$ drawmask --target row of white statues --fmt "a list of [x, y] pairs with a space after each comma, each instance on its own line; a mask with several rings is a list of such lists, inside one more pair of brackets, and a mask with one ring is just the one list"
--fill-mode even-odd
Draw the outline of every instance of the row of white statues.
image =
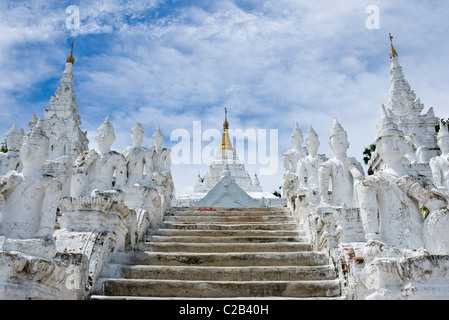
[[[295, 148], [287, 152], [283, 155], [284, 165], [284, 188], [285, 194], [290, 206], [295, 206], [293, 198], [302, 192], [313, 191], [319, 195], [321, 204], [338, 205], [345, 204], [352, 207], [354, 204], [354, 182], [364, 176], [363, 169], [360, 163], [354, 158], [347, 156], [347, 151], [349, 147], [349, 143], [346, 131], [341, 126], [337, 119], [334, 119], [330, 135], [329, 143], [335, 155], [333, 159], [327, 159], [325, 155], [317, 154], [319, 144], [319, 139], [316, 133], [310, 125], [305, 137], [306, 147], [301, 147], [303, 141], [303, 137], [297, 123], [292, 135], [292, 142]], [[329, 189], [330, 181], [332, 186], [332, 197], [329, 197]]]
[[[73, 150], [84, 149], [73, 145], [76, 137], [71, 130], [60, 130], [57, 125], [67, 121], [62, 117], [52, 117], [40, 121], [36, 116], [30, 124], [30, 132], [26, 135], [14, 125], [8, 133], [7, 140], [8, 151], [0, 154], [0, 299], [86, 299], [99, 285], [98, 279], [115, 252], [138, 249], [149, 227], [162, 222], [164, 212], [171, 202], [174, 188], [171, 174], [170, 149], [163, 148], [163, 134], [158, 126], [152, 137], [153, 145], [147, 148], [141, 146], [144, 135], [142, 125], [136, 122], [131, 131], [132, 146], [126, 147], [121, 154], [110, 149], [115, 139], [114, 129], [108, 118], [100, 125], [96, 138], [99, 150], [86, 150], [73, 157]], [[71, 141], [66, 134], [75, 136]]]
[[[0, 235], [8, 238], [25, 239], [51, 236], [55, 225], [57, 207], [61, 198], [63, 181], [43, 172], [41, 168], [49, 156], [50, 144], [50, 139], [42, 129], [39, 120], [36, 125], [27, 135], [23, 136], [14, 125], [7, 137], [8, 152], [3, 154], [0, 160], [0, 167], [2, 171], [0, 177], [0, 193], [3, 198], [3, 207], [0, 214]], [[148, 148], [142, 147], [143, 133], [142, 125], [138, 123], [131, 129], [131, 136], [133, 145], [128, 147], [121, 153], [110, 150], [115, 139], [114, 128], [107, 117], [105, 121], [99, 128], [96, 138], [100, 150], [91, 150], [80, 153], [72, 167], [72, 177], [70, 183], [70, 197], [91, 196], [107, 196], [117, 201], [124, 201], [127, 195], [123, 190], [127, 187], [137, 187], [141, 186], [153, 191], [155, 197], [161, 197], [163, 202], [167, 204], [171, 201], [173, 186], [170, 170], [170, 149], [162, 148], [163, 140], [163, 135], [158, 126], [153, 136], [153, 145]]]
[[[310, 212], [311, 208], [339, 207], [358, 208], [366, 240], [378, 240], [395, 247], [416, 250], [423, 247], [433, 254], [449, 254], [449, 213], [448, 209], [449, 165], [449, 135], [447, 126], [442, 125], [438, 135], [438, 145], [442, 152], [441, 156], [434, 157], [429, 161], [434, 180], [414, 172], [407, 172], [403, 164], [403, 158], [407, 151], [405, 135], [389, 117], [383, 104], [381, 110], [381, 122], [378, 127], [376, 139], [377, 151], [383, 162], [381, 170], [370, 176], [365, 176], [362, 165], [354, 158], [346, 156], [349, 145], [347, 134], [335, 118], [330, 134], [329, 143], [335, 155], [331, 160], [316, 153], [319, 145], [318, 137], [310, 125], [306, 135], [306, 148], [301, 147], [303, 140], [302, 135], [297, 125], [292, 134], [293, 149], [284, 154], [284, 192], [290, 207], [297, 210], [301, 199], [306, 196], [308, 200], [306, 211]], [[423, 205], [429, 213], [426, 218], [421, 212]]]
[[67, 60], [60, 85], [50, 101], [50, 108], [44, 110], [44, 120], [35, 115], [28, 124], [30, 131], [26, 134], [14, 125], [6, 136], [7, 153], [0, 153], [0, 299], [85, 299], [101, 285], [100, 276], [114, 254], [129, 250], [138, 250], [145, 239], [148, 228], [162, 222], [164, 212], [170, 205], [174, 189], [171, 173], [170, 149], [163, 148], [163, 134], [158, 126], [152, 137], [153, 146], [142, 147], [144, 132], [141, 123], [136, 123], [131, 130], [132, 146], [127, 147], [120, 153], [110, 149], [116, 138], [113, 127], [108, 118], [99, 126], [96, 138], [99, 150], [89, 150], [87, 133], [78, 127], [81, 123], [74, 88], [73, 61], [72, 55]]

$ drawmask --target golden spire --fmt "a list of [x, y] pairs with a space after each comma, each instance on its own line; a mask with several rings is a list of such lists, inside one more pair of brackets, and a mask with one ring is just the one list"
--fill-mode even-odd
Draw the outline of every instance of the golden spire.
[[70, 55], [67, 59], [68, 64], [69, 62], [73, 64], [75, 63], [75, 58], [73, 57], [73, 53], [74, 37], [71, 43], [70, 41], [71, 48], [71, 52]]
[[225, 107], [225, 120], [223, 124], [223, 134], [222, 143], [220, 149], [221, 150], [228, 150], [233, 151], [233, 148], [230, 140], [228, 131], [229, 127], [229, 124], [227, 120], [227, 110]]
[[229, 124], [227, 120], [227, 108], [225, 108], [225, 120], [223, 124], [224, 131], [226, 128], [226, 130], [229, 129]]
[[390, 41], [391, 45], [390, 58], [397, 57], [398, 55], [398, 54], [395, 49], [393, 45], [393, 37], [390, 32], [389, 36], [390, 34]]

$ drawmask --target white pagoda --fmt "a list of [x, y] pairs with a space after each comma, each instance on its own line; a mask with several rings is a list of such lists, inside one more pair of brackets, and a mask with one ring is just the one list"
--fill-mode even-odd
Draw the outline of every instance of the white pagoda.
[[[70, 43], [71, 47], [70, 57], [67, 57], [65, 68], [58, 88], [50, 100], [50, 107], [43, 110], [44, 118], [40, 119], [35, 113], [32, 120], [28, 124], [31, 131], [39, 122], [49, 139], [49, 145], [48, 156], [43, 166], [43, 171], [48, 174], [57, 176], [64, 181], [70, 180], [72, 173], [72, 167], [73, 163], [79, 154], [89, 149], [89, 141], [87, 137], [87, 131], [82, 131], [80, 127], [81, 123], [81, 119], [79, 115], [79, 108], [74, 88], [74, 67], [75, 59], [73, 56], [73, 50], [74, 40]], [[64, 184], [63, 196], [69, 196], [70, 192], [70, 184]]]
[[203, 179], [199, 178], [194, 187], [194, 194], [207, 194], [221, 179], [221, 173], [225, 164], [227, 164], [231, 174], [231, 176], [237, 185], [247, 192], [262, 192], [262, 188], [259, 183], [257, 175], [254, 176], [254, 180], [252, 180], [245, 168], [244, 164], [240, 162], [239, 158], [232, 145], [229, 135], [229, 124], [227, 120], [227, 111], [225, 108], [225, 120], [223, 124], [223, 137], [221, 147], [217, 151], [208, 171]]
[[[413, 170], [417, 171], [421, 174], [431, 177], [431, 173], [429, 165], [429, 161], [432, 157], [440, 155], [441, 152], [437, 144], [437, 134], [436, 127], [440, 120], [435, 116], [432, 106], [426, 113], [422, 113], [424, 105], [412, 89], [405, 77], [402, 67], [399, 62], [398, 54], [393, 45], [393, 37], [390, 33], [391, 50], [390, 51], [390, 68], [391, 82], [388, 102], [384, 107], [388, 116], [398, 127], [405, 135], [407, 151], [403, 159], [403, 163], [407, 170]], [[382, 166], [382, 161], [375, 151], [370, 161], [370, 166], [374, 172], [379, 171]]]
[[[236, 185], [233, 195], [228, 194], [227, 197], [240, 198], [240, 193], [246, 193], [245, 198], [247, 196], [259, 202], [260, 206], [284, 206], [285, 200], [277, 197], [269, 192], [264, 192], [256, 173], [252, 179], [245, 168], [244, 164], [240, 161], [238, 156], [232, 145], [229, 133], [229, 123], [227, 119], [227, 110], [225, 107], [225, 120], [223, 124], [223, 136], [221, 146], [216, 152], [214, 158], [209, 167], [208, 171], [202, 179], [198, 174], [198, 178], [193, 188], [193, 194], [184, 196], [179, 196], [173, 203], [173, 205], [180, 206], [195, 206], [201, 204], [207, 206], [209, 203], [198, 202], [202, 199], [208, 199], [212, 197], [209, 193], [213, 190], [213, 194], [217, 190], [223, 190], [216, 186], [224, 179], [223, 170], [230, 173], [225, 175]], [[241, 202], [240, 206], [254, 206], [254, 202], [245, 204]], [[223, 196], [223, 194], [218, 194], [214, 198]], [[215, 205], [219, 204], [216, 199]], [[228, 185], [227, 189], [231, 188]]]

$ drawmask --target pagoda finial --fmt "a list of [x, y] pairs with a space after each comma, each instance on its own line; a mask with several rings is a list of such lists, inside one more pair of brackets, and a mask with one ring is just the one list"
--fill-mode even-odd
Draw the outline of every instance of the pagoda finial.
[[221, 146], [220, 150], [229, 150], [233, 151], [232, 145], [230, 139], [228, 130], [229, 128], [229, 124], [227, 120], [227, 108], [225, 108], [225, 120], [223, 124], [223, 137]]
[[70, 56], [67, 59], [67, 63], [71, 63], [74, 64], [75, 62], [75, 58], [73, 56], [73, 49], [74, 43], [74, 39], [73, 37], [72, 42], [70, 42], [71, 50]]
[[390, 58], [393, 58], [398, 56], [398, 54], [395, 49], [393, 45], [393, 38], [394, 38], [391, 33], [389, 33], [390, 41], [391, 45]]
[[223, 126], [224, 129], [229, 129], [229, 124], [227, 120], [227, 109], [225, 106], [225, 120]]

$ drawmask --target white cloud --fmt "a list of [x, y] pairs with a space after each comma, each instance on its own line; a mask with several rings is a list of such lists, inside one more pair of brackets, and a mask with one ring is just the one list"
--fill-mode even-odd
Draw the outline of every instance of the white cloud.
[[[320, 152], [332, 156], [327, 141], [333, 117], [337, 117], [348, 133], [351, 146], [348, 154], [361, 160], [363, 149], [372, 142], [379, 115], [379, 104], [387, 102], [389, 86], [388, 32], [395, 34], [395, 42], [406, 77], [427, 108], [434, 105], [437, 116], [449, 117], [446, 104], [448, 100], [447, 81], [448, 66], [445, 54], [449, 44], [441, 40], [446, 38], [448, 8], [443, 1], [438, 0], [431, 3], [402, 1], [389, 2], [383, 1], [244, 1], [194, 2], [189, 6], [181, 6], [167, 15], [159, 16], [154, 8], [166, 9], [162, 1], [80, 1], [81, 27], [79, 38], [85, 48], [75, 67], [75, 82], [83, 130], [88, 130], [90, 137], [94, 137], [98, 127], [108, 114], [116, 130], [117, 140], [113, 148], [120, 150], [129, 144], [129, 130], [136, 121], [143, 122], [146, 137], [144, 143], [148, 145], [156, 125], [160, 124], [169, 146], [169, 133], [176, 128], [191, 130], [192, 121], [201, 120], [204, 128], [221, 129], [224, 106], [228, 107], [232, 128], [279, 128], [279, 155], [291, 148], [290, 135], [297, 120], [304, 134], [311, 123], [321, 139]], [[70, 34], [66, 30], [57, 28], [64, 20], [65, 8], [45, 7], [42, 2], [33, 2], [31, 9], [2, 7], [6, 20], [0, 23], [0, 30], [9, 31], [0, 35], [0, 66], [7, 66], [10, 76], [0, 75], [0, 88], [10, 89], [38, 87], [40, 82], [52, 77], [60, 77], [63, 67], [51, 63], [50, 55], [64, 57], [67, 51], [66, 43], [55, 44]], [[177, 190], [189, 188], [195, 180], [198, 167], [193, 166], [186, 168], [173, 167]], [[381, 30], [365, 29], [366, 7], [372, 4], [379, 5]], [[32, 42], [42, 46], [38, 53], [44, 62], [38, 66], [28, 63], [20, 63], [22, 56], [30, 57], [31, 50], [25, 46]], [[282, 162], [275, 177], [259, 177], [266, 191], [272, 191], [282, 183]], [[2, 108], [15, 102], [16, 97], [3, 92], [0, 98]], [[96, 33], [104, 52], [90, 54], [98, 45], [86, 36]], [[1, 126], [1, 132], [7, 132], [16, 113], [9, 111], [7, 125]], [[27, 106], [19, 106], [20, 114], [27, 114]], [[26, 17], [18, 23], [13, 18], [20, 15]], [[28, 111], [28, 122], [34, 111]], [[95, 140], [91, 138], [91, 147], [95, 147]], [[37, 102], [30, 102], [35, 110]]]

